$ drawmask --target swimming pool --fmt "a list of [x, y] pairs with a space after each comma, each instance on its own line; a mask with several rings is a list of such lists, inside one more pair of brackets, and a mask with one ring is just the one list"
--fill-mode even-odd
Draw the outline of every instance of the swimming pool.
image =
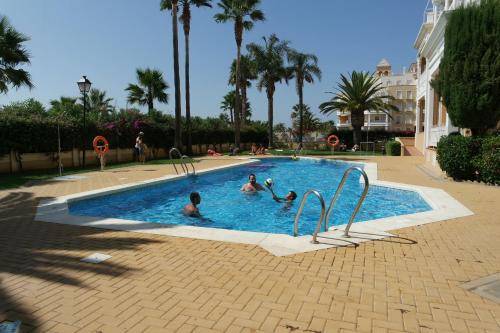
[[[346, 169], [354, 164], [345, 162], [309, 159], [293, 160], [281, 158], [267, 158], [254, 163], [163, 183], [87, 199], [69, 202], [69, 210], [72, 215], [78, 215], [149, 222], [163, 224], [196, 226], [293, 235], [293, 223], [302, 195], [309, 189], [317, 189], [322, 193], [328, 205]], [[417, 192], [374, 185], [371, 185], [367, 196], [356, 218], [356, 222], [429, 211], [431, 207]], [[330, 226], [343, 224], [347, 222], [363, 189], [363, 184], [359, 184], [359, 173], [351, 173], [329, 221]], [[272, 178], [275, 184], [273, 188], [278, 195], [283, 196], [291, 189], [298, 193], [297, 201], [291, 206], [273, 201], [270, 192], [262, 192], [255, 194], [244, 194], [239, 191], [250, 173], [255, 173], [260, 184], [267, 178]], [[316, 198], [311, 197], [303, 212], [299, 226], [299, 234], [304, 235], [312, 233], [319, 217], [320, 206]], [[189, 202], [189, 194], [192, 190], [201, 193], [202, 201], [200, 207], [202, 218], [185, 217], [182, 213], [182, 207]]]

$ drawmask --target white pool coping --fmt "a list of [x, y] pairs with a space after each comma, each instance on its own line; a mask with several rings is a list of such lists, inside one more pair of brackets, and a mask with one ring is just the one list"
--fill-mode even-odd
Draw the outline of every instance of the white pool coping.
[[[444, 191], [440, 189], [378, 180], [377, 163], [323, 159], [335, 163], [362, 164], [368, 176], [371, 185], [381, 186], [418, 192], [433, 210], [419, 213], [389, 217], [361, 222], [353, 223], [350, 230], [350, 238], [343, 237], [343, 231], [346, 225], [331, 227], [328, 231], [318, 234], [319, 244], [313, 244], [311, 235], [295, 237], [283, 234], [266, 233], [191, 226], [162, 224], [120, 219], [70, 215], [68, 207], [68, 202], [101, 196], [132, 189], [139, 188], [185, 178], [187, 175], [171, 175], [159, 178], [64, 196], [52, 199], [41, 200], [38, 205], [35, 220], [39, 221], [89, 227], [145, 233], [169, 236], [258, 245], [277, 256], [289, 255], [341, 246], [353, 245], [372, 240], [393, 237], [388, 231], [398, 229], [473, 215], [471, 211]], [[259, 162], [259, 159], [249, 158], [239, 158], [240, 162], [234, 164], [201, 170], [197, 174], [203, 174], [253, 163]], [[306, 157], [299, 157], [303, 159], [310, 159], [321, 160], [320, 158]], [[331, 198], [324, 198], [328, 204]]]

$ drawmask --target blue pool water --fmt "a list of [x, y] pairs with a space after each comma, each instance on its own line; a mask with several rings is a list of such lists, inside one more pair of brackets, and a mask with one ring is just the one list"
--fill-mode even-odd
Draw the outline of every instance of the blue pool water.
[[[296, 161], [280, 158], [269, 158], [257, 163], [241, 166], [141, 188], [89, 199], [71, 202], [69, 208], [71, 214], [79, 215], [116, 218], [166, 224], [176, 224], [272, 233], [293, 234], [293, 222], [303, 194], [310, 189], [317, 189], [322, 193], [328, 205], [346, 169], [353, 165], [348, 163], [319, 160], [305, 160]], [[371, 185], [367, 196], [356, 218], [356, 222], [392, 216], [408, 214], [431, 210], [430, 206], [416, 192]], [[363, 184], [359, 183], [359, 173], [353, 172], [349, 177], [330, 219], [329, 225], [346, 224], [363, 189]], [[256, 194], [247, 194], [240, 192], [241, 185], [245, 183], [250, 172], [256, 174], [258, 182], [262, 184], [267, 177], [274, 180], [273, 188], [277, 195], [284, 196], [290, 190], [297, 192], [298, 198], [292, 206], [273, 201], [270, 192], [260, 192]], [[299, 234], [312, 234], [319, 217], [320, 205], [316, 197], [310, 196], [303, 212], [299, 226]], [[182, 213], [183, 206], [189, 202], [190, 191], [198, 191], [202, 198], [200, 209], [203, 218], [186, 217]]]

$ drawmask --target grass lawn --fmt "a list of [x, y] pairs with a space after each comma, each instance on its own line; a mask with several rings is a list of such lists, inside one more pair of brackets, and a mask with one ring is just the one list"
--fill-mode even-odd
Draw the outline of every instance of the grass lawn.
[[[54, 169], [49, 170], [40, 170], [9, 174], [0, 174], [0, 190], [5, 189], [10, 189], [19, 187], [31, 181], [40, 181], [59, 176], [58, 170]], [[85, 168], [66, 168], [63, 173], [63, 175], [69, 175], [100, 170], [100, 166], [90, 166]], [[170, 160], [168, 159], [161, 159], [148, 161], [144, 165], [174, 164], [181, 164], [179, 159]], [[110, 164], [106, 165], [106, 169], [112, 169], [125, 167], [139, 165], [141, 165], [135, 162], [124, 163]], [[192, 162], [195, 163], [199, 161], [191, 159], [187, 159], [184, 161], [188, 163]]]

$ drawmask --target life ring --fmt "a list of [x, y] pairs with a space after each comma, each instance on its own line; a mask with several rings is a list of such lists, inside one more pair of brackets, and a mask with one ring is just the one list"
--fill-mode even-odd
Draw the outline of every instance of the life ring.
[[[102, 136], [96, 136], [93, 140], [93, 146], [94, 150], [98, 155], [102, 155], [106, 154], [109, 150], [109, 144], [106, 138]], [[102, 143], [105, 145], [100, 144], [98, 143]]]
[[340, 144], [340, 140], [339, 139], [336, 135], [332, 134], [333, 135], [328, 136], [327, 141], [326, 139], [328, 145], [332, 147], [335, 147], [339, 145]]

